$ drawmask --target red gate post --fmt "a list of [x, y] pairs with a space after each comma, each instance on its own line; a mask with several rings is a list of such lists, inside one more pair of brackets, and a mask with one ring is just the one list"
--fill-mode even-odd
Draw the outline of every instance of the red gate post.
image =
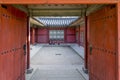
[[29, 15], [27, 18], [27, 72], [28, 74], [32, 72], [33, 70], [34, 69], [30, 68], [30, 26]]
[[79, 47], [80, 45], [80, 24], [79, 27], [79, 33], [78, 31], [79, 39]]
[[86, 73], [88, 73], [88, 64], [87, 66], [88, 62], [88, 50], [87, 52], [88, 47], [87, 36], [87, 32], [88, 28], [87, 23], [87, 16], [85, 14], [85, 29], [84, 30], [85, 34], [83, 35], [85, 35], [84, 40], [85, 40], [84, 45], [84, 64], [83, 71]]
[[117, 71], [116, 69], [117, 73], [117, 79], [115, 80], [120, 80], [120, 0], [117, 5], [117, 19], [118, 17], [117, 21], [118, 25], [117, 29], [118, 31], [117, 30], [118, 34], [117, 37], [118, 35], [118, 41], [117, 39], [118, 43], [117, 41], [118, 46], [118, 50], [117, 59], [117, 69], [116, 67]]
[[35, 43], [35, 28], [34, 27], [29, 29], [32, 29], [31, 32], [32, 30], [31, 35], [31, 42], [33, 46]]
[[64, 43], [67, 43], [67, 28], [65, 28], [64, 33], [65, 31], [64, 36]]

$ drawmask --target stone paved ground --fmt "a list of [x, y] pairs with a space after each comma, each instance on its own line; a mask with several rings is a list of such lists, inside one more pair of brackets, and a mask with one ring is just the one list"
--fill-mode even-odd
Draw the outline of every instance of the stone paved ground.
[[32, 74], [28, 74], [26, 77], [27, 80], [88, 80], [88, 75], [84, 74], [83, 70], [82, 72], [82, 67], [84, 64], [84, 60], [72, 49], [70, 48], [72, 47], [64, 47], [66, 46], [62, 47], [60, 46], [54, 47], [52, 47], [48, 46], [50, 47], [45, 46], [47, 47], [42, 47], [38, 52], [38, 53], [34, 55], [31, 59], [31, 67], [35, 69], [34, 70]]

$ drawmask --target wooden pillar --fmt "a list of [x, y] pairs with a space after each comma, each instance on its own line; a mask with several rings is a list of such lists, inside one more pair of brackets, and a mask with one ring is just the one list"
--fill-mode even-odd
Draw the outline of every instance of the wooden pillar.
[[84, 48], [85, 52], [84, 50], [85, 54], [85, 66], [84, 64], [86, 70], [87, 68], [88, 70], [88, 64], [87, 66], [88, 62], [88, 52], [87, 48], [88, 50], [88, 45], [87, 34], [88, 30], [87, 32], [88, 29], [87, 24], [87, 16], [85, 16], [85, 30], [84, 28], [85, 35], [84, 33], [85, 37], [85, 48], [84, 46], [85, 50]]
[[80, 24], [79, 30], [80, 40], [79, 44], [81, 47], [81, 26]]
[[79, 44], [79, 26], [76, 26], [76, 32], [75, 30], [76, 36], [76, 43]]
[[50, 41], [49, 36], [49, 28], [47, 28], [47, 38], [48, 42], [47, 40], [48, 44], [50, 42], [49, 39]]
[[79, 26], [79, 30], [78, 34], [79, 38], [78, 36], [79, 43], [78, 43], [80, 47], [80, 24]]
[[64, 31], [64, 42], [67, 43], [67, 28], [65, 28]]
[[117, 73], [117, 76], [116, 74], [117, 78], [116, 80], [120, 80], [120, 0], [117, 5], [117, 19], [118, 29], [117, 27], [118, 36], [117, 34], [118, 37], [117, 42], [118, 40], [117, 44], [118, 46], [117, 50], [118, 48], [117, 60], [116, 59], [117, 63], [117, 69], [116, 67], [117, 71], [116, 69]]
[[31, 40], [32, 44], [35, 44], [35, 28], [32, 28], [31, 32], [32, 31], [31, 35], [32, 33], [31, 38], [31, 39], [32, 41]]
[[29, 19], [30, 20], [28, 15], [27, 20], [27, 74], [32, 73], [33, 69], [31, 68], [30, 67], [30, 23]]
[[30, 67], [30, 26], [29, 19], [29, 15], [27, 18], [27, 69], [31, 68]]
[[35, 42], [38, 43], [38, 28], [36, 28], [35, 31]]

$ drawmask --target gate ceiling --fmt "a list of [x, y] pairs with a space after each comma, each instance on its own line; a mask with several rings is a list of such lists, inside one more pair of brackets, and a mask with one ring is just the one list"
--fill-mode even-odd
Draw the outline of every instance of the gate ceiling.
[[66, 5], [62, 4], [43, 4], [39, 5], [26, 5], [27, 9], [30, 14], [30, 16], [84, 16], [85, 11], [87, 11], [87, 15], [88, 14], [93, 11], [102, 7], [104, 5], [89, 5], [85, 4], [87, 5], [83, 4], [85, 5], [81, 4], [68, 4], [70, 5], [64, 4]]
[[[53, 16], [56, 17], [60, 16], [58, 17], [65, 16], [75, 16], [84, 17], [85, 13], [88, 15], [89, 14], [92, 12], [101, 8], [106, 5], [100, 5], [96, 4], [98, 5], [79, 4], [43, 4], [37, 5], [39, 4], [35, 4], [33, 5], [12, 5], [14, 6], [28, 13], [30, 13], [28, 14], [32, 17], [41, 17], [45, 16], [49, 17]], [[37, 20], [43, 22], [44, 25], [47, 26], [45, 25], [49, 26], [48, 25], [50, 26], [54, 24], [56, 24], [52, 22], [57, 22], [58, 20], [58, 18], [51, 18], [51, 20], [45, 20], [45, 18], [40, 18], [42, 19], [38, 18], [40, 19], [37, 18]], [[71, 19], [66, 18], [66, 19], [65, 21], [65, 17], [63, 21], [63, 18], [59, 18], [60, 21], [60, 19], [62, 20], [58, 23], [61, 23], [61, 24], [58, 25], [61, 26], [62, 23], [62, 25], [63, 26], [67, 26], [70, 24], [68, 23], [75, 22], [76, 20], [75, 18], [73, 21], [72, 17]], [[72, 21], [70, 20], [72, 19]], [[77, 23], [76, 25], [78, 25]]]

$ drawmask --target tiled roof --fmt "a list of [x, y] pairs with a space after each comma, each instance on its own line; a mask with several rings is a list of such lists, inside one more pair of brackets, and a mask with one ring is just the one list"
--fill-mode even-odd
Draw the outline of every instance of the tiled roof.
[[46, 26], [55, 27], [64, 27], [68, 26], [73, 22], [79, 18], [80, 17], [74, 16], [70, 17], [35, 17], [35, 18]]

